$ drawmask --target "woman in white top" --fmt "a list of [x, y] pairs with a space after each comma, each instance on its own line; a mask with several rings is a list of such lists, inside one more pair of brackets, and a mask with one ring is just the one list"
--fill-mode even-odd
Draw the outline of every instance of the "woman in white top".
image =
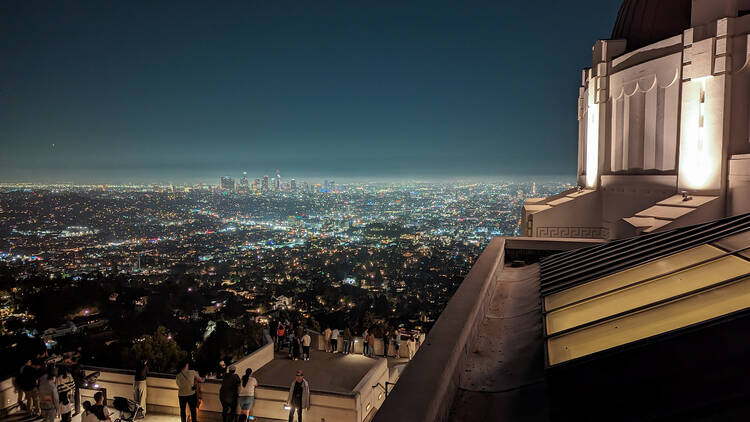
[[241, 410], [245, 415], [247, 419], [252, 420], [255, 418], [249, 415], [253, 406], [255, 389], [258, 385], [257, 381], [252, 375], [252, 368], [247, 368], [244, 375], [241, 379], [238, 402]]

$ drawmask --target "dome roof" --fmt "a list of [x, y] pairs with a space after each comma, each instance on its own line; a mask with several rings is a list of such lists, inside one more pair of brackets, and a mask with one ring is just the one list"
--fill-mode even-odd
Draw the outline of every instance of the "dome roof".
[[691, 27], [691, 0], [624, 0], [618, 12], [617, 19], [612, 32], [611, 39], [627, 39], [627, 51], [631, 51], [653, 43], [679, 34]]

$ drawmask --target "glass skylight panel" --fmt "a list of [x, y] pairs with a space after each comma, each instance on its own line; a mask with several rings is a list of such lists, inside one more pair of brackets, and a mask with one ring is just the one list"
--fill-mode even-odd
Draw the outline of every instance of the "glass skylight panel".
[[734, 256], [725, 256], [714, 261], [662, 277], [651, 280], [566, 307], [560, 308], [547, 314], [545, 318], [547, 334], [552, 334], [584, 324], [629, 311], [699, 289], [713, 285], [729, 279], [750, 273], [750, 261]]
[[702, 245], [666, 257], [661, 259], [619, 272], [549, 295], [544, 298], [545, 310], [550, 311], [577, 301], [586, 299], [598, 294], [608, 292], [621, 287], [630, 285], [639, 281], [673, 271], [724, 254], [722, 250], [710, 245]]
[[750, 307], [750, 276], [734, 282], [643, 310], [635, 312], [582, 329], [547, 339], [548, 364], [554, 365], [567, 361], [685, 327], [745, 309]]

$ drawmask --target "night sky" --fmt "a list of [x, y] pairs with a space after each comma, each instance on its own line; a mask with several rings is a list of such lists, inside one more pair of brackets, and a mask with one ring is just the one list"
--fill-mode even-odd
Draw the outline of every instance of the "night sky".
[[0, 182], [217, 182], [220, 175], [260, 177], [280, 169], [282, 176], [299, 178], [378, 179], [497, 177], [507, 175], [575, 175], [577, 136], [576, 105], [581, 68], [591, 65], [591, 47], [597, 38], [609, 38], [620, 0], [451, 2], [359, 1], [243, 1], [239, 2], [155, 1], [17, 1], [0, 2]]

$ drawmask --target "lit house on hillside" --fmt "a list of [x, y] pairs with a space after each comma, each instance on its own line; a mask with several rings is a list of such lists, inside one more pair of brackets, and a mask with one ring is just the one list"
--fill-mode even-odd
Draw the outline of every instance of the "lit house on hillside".
[[537, 237], [580, 237], [614, 239], [683, 226], [750, 211], [750, 34], [750, 0], [628, 0], [623, 3], [610, 39], [597, 41], [592, 48], [592, 68], [583, 69], [578, 101], [578, 188], [552, 197], [527, 200], [523, 212], [523, 235]]
[[523, 217], [523, 237], [494, 238], [480, 256], [374, 418], [374, 422], [495, 421], [699, 421], [750, 420], [750, 342], [746, 333], [750, 332], [750, 0], [624, 0], [611, 39], [598, 41], [593, 47], [593, 67], [584, 71], [579, 99], [579, 187], [551, 198], [527, 200]]

